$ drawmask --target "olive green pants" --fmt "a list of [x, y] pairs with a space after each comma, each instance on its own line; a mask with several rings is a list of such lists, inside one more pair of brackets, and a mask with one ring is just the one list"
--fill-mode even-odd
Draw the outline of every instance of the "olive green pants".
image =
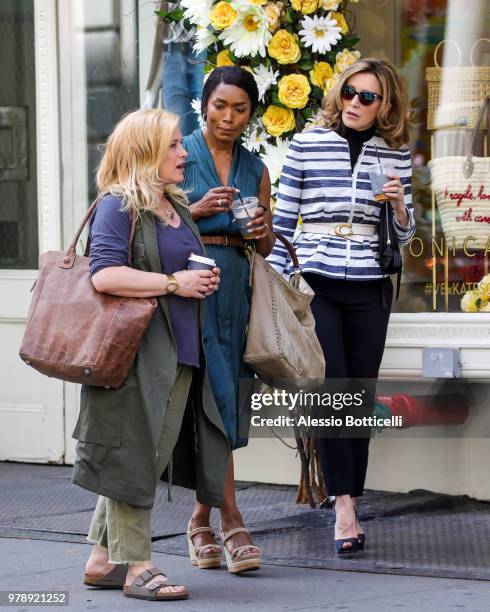
[[[120, 564], [137, 564], [151, 559], [151, 540], [150, 529], [151, 509], [145, 509], [105, 497], [99, 496], [94, 514], [91, 523], [87, 540], [108, 549], [109, 555], [109, 562]], [[157, 479], [159, 479], [169, 462], [179, 434], [192, 380], [192, 367], [184, 365], [178, 365], [176, 380], [165, 409], [162, 429], [157, 447]], [[127, 469], [132, 469], [128, 464]]]

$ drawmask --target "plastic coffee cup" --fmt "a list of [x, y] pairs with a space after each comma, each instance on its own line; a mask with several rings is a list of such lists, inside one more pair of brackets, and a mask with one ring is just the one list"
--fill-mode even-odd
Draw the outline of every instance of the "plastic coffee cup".
[[235, 200], [232, 204], [230, 208], [234, 216], [234, 223], [237, 224], [241, 234], [244, 239], [253, 239], [253, 235], [247, 225], [254, 217], [259, 203], [257, 197], [250, 196]]
[[383, 192], [383, 185], [391, 180], [387, 175], [393, 173], [393, 167], [386, 164], [376, 163], [369, 167], [368, 171], [371, 183], [371, 187], [374, 198], [377, 202], [382, 202], [389, 201], [389, 197]]
[[191, 253], [188, 259], [188, 270], [212, 270], [216, 267], [216, 263], [213, 259]]

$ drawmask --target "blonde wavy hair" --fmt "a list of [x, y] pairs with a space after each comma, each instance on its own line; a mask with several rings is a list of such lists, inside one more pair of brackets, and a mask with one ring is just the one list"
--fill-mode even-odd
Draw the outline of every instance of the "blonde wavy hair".
[[119, 121], [106, 143], [105, 150], [96, 175], [97, 186], [100, 194], [108, 192], [124, 199], [122, 210], [128, 210], [138, 215], [143, 210], [153, 211], [157, 206], [162, 190], [173, 197], [177, 203], [186, 204], [185, 193], [174, 184], [163, 185], [158, 173], [159, 167], [166, 156], [171, 142], [173, 133], [179, 122], [179, 117], [171, 112], [159, 109], [148, 109], [131, 112]]
[[376, 76], [380, 84], [383, 99], [380, 106], [376, 120], [376, 124], [379, 135], [383, 138], [390, 148], [397, 149], [410, 142], [409, 102], [406, 87], [393, 65], [386, 61], [372, 58], [366, 58], [355, 61], [342, 73], [332, 89], [324, 98], [322, 104], [322, 117], [319, 125], [336, 130], [341, 126], [341, 120], [343, 101], [341, 97], [341, 90], [353, 75], [365, 72], [370, 73]]

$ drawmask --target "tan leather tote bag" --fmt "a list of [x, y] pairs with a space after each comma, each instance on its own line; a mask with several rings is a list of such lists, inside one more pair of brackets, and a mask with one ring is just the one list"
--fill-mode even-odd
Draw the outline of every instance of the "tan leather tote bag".
[[265, 383], [277, 388], [309, 388], [324, 380], [325, 372], [325, 363], [322, 349], [315, 332], [315, 322], [310, 306], [315, 293], [301, 275], [299, 264], [294, 248], [288, 240], [280, 234], [276, 234], [276, 238], [280, 240], [287, 248], [293, 263], [294, 271], [289, 282], [274, 270], [259, 253], [253, 253], [251, 267], [252, 303], [244, 361], [257, 375]]
[[[157, 306], [156, 299], [119, 297], [97, 292], [93, 286], [89, 271], [88, 245], [84, 256], [76, 254], [76, 246], [83, 229], [99, 202], [99, 197], [89, 208], [72, 242], [66, 251], [47, 251], [40, 256], [39, 274], [33, 292], [26, 329], [19, 354], [23, 361], [45, 375], [67, 381], [101, 387], [119, 388], [126, 379], [137, 352], [144, 333]], [[135, 217], [132, 223], [130, 242], [130, 260], [136, 223]]]

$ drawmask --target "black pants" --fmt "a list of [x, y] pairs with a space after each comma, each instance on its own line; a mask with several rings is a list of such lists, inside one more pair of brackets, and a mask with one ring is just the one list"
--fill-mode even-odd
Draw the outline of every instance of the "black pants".
[[[306, 273], [305, 278], [316, 293], [311, 305], [316, 324], [316, 331], [325, 356], [327, 379], [377, 379], [384, 349], [393, 290], [390, 278], [370, 281], [352, 281], [332, 279], [318, 274]], [[368, 461], [369, 432], [362, 437], [346, 438], [340, 433], [339, 437], [317, 438], [316, 447], [321, 465], [328, 494], [337, 496], [347, 494], [357, 498], [363, 494]], [[367, 417], [372, 413], [375, 389], [374, 383], [371, 398], [364, 404]]]

